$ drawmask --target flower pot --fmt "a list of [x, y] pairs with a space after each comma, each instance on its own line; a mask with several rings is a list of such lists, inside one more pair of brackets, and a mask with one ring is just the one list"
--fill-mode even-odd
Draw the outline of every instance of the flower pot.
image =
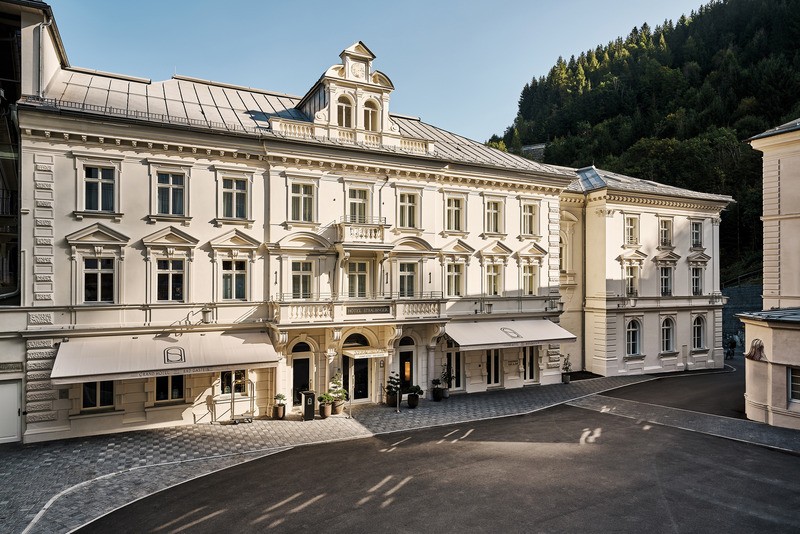
[[333, 414], [338, 415], [343, 413], [345, 405], [345, 401], [341, 400], [337, 401], [335, 401], [333, 405], [332, 412]]
[[448, 388], [443, 388], [443, 397], [444, 399], [448, 399], [450, 396], [450, 392]]
[[433, 400], [437, 402], [440, 402], [443, 398], [444, 394], [444, 390], [441, 388], [433, 388], [432, 392]]
[[330, 404], [320, 404], [319, 409], [319, 411], [320, 417], [324, 419], [332, 415], [332, 405]]
[[386, 402], [387, 406], [392, 407], [396, 407], [397, 405], [397, 393], [395, 392], [387, 392], [386, 397]]
[[570, 374], [568, 373], [562, 373], [562, 383], [566, 384], [570, 383]]
[[408, 408], [413, 409], [417, 407], [419, 403], [419, 395], [417, 394], [408, 394], [407, 399]]
[[272, 417], [274, 419], [282, 420], [285, 416], [285, 405], [283, 404], [278, 404], [273, 406], [273, 410]]

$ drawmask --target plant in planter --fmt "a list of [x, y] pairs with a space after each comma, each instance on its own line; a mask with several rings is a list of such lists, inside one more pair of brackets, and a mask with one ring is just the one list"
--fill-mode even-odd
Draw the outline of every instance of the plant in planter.
[[276, 403], [273, 407], [273, 413], [272, 418], [282, 420], [285, 416], [285, 406], [286, 396], [282, 393], [277, 393], [274, 397], [275, 403]]
[[566, 384], [570, 383], [570, 374], [569, 374], [572, 370], [570, 359], [568, 354], [564, 360], [562, 367], [562, 382]]
[[432, 396], [434, 401], [439, 402], [441, 401], [444, 395], [444, 389], [442, 388], [442, 384], [441, 379], [437, 378], [431, 381], [433, 387], [432, 392]]
[[443, 398], [449, 398], [449, 390], [452, 386], [453, 377], [450, 369], [446, 363], [444, 365], [443, 363], [440, 379], [443, 386]]
[[419, 397], [423, 394], [423, 390], [417, 385], [413, 385], [408, 388], [407, 403], [409, 408], [413, 409], [417, 407], [419, 403]]
[[332, 412], [332, 407], [334, 400], [333, 396], [328, 393], [323, 393], [318, 397], [319, 403], [319, 413], [321, 418], [326, 418], [330, 416]]
[[385, 387], [386, 399], [386, 404], [391, 407], [396, 407], [400, 390], [401, 384], [400, 378], [397, 372], [392, 371], [389, 376]]
[[334, 398], [332, 410], [334, 414], [339, 414], [343, 413], [345, 402], [348, 398], [347, 391], [343, 388], [342, 373], [336, 373], [331, 380], [328, 393]]

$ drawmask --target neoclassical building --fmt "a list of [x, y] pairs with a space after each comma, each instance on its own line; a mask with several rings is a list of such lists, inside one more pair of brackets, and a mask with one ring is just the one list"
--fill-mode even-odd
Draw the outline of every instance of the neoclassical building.
[[689, 192], [598, 170], [555, 167], [507, 154], [390, 110], [394, 87], [389, 77], [374, 68], [375, 56], [361, 41], [349, 46], [303, 97], [178, 76], [162, 82], [71, 67], [48, 6], [30, 0], [0, 2], [9, 35], [19, 30], [19, 82], [12, 105], [19, 144], [19, 174], [14, 186], [17, 241], [1, 250], [6, 271], [20, 275], [0, 310], [0, 381], [2, 441], [35, 441], [168, 425], [219, 422], [246, 415], [267, 416], [278, 392], [297, 405], [302, 391], [326, 392], [334, 375], [340, 374], [353, 402], [382, 402], [388, 374], [398, 372], [403, 387], [419, 385], [429, 393], [432, 381], [448, 371], [452, 393], [465, 393], [559, 383], [563, 359], [569, 354], [573, 368], [611, 375], [721, 366], [718, 278], [718, 215], [731, 198]]

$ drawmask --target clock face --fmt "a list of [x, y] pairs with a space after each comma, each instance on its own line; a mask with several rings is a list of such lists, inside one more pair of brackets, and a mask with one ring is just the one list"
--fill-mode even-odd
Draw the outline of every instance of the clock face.
[[365, 77], [365, 67], [363, 63], [354, 63], [351, 67], [351, 73], [355, 78], [362, 79]]

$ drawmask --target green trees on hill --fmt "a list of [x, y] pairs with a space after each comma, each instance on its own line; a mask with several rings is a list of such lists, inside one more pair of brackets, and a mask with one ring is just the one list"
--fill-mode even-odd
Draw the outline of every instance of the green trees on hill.
[[521, 91], [518, 116], [502, 137], [495, 136], [489, 141], [498, 144], [502, 140], [510, 152], [519, 152], [522, 145], [546, 142], [545, 162], [578, 167], [592, 164], [612, 171], [701, 191], [729, 194], [738, 201], [723, 214], [722, 231], [723, 280], [760, 267], [761, 233], [761, 155], [742, 142], [749, 137], [800, 116], [800, 0], [718, 0], [675, 22], [667, 21], [653, 29], [646, 23], [628, 35], [567, 60], [559, 58], [546, 76], [532, 79]]

